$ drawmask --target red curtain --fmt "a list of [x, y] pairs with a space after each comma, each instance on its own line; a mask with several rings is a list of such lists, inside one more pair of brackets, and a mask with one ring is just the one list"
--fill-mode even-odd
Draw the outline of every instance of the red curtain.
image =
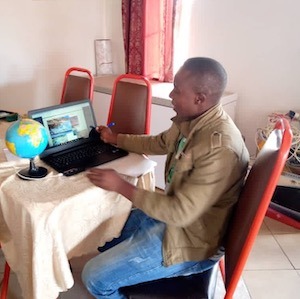
[[126, 66], [126, 72], [130, 73], [143, 75], [151, 79], [155, 79], [166, 82], [172, 82], [173, 78], [173, 32], [175, 13], [176, 0], [122, 0], [122, 16]]

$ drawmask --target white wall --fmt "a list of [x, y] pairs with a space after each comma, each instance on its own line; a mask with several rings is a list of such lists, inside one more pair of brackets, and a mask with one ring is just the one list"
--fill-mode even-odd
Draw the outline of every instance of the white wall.
[[210, 56], [220, 61], [225, 67], [229, 75], [228, 89], [239, 93], [239, 100], [237, 106], [237, 124], [245, 136], [248, 147], [252, 154], [255, 153], [255, 146], [254, 139], [256, 128], [266, 125], [268, 113], [279, 111], [286, 112], [290, 110], [300, 111], [300, 23], [300, 1], [288, 0], [242, 0], [238, 1], [234, 0], [194, 0], [193, 2], [190, 37], [192, 37], [192, 46], [188, 56]]
[[117, 74], [124, 73], [125, 71], [124, 44], [123, 40], [122, 25], [122, 17], [121, 0], [103, 0], [106, 4], [106, 8], [105, 19], [106, 21], [104, 27], [106, 32], [107, 38], [111, 38], [112, 48], [113, 72]]
[[76, 0], [0, 0], [0, 108], [10, 110], [24, 112], [30, 109], [59, 103], [63, 79], [65, 70], [72, 66], [83, 66], [95, 72], [94, 39], [106, 37], [104, 21], [105, 11], [105, 0], [91, 0], [85, 1]]

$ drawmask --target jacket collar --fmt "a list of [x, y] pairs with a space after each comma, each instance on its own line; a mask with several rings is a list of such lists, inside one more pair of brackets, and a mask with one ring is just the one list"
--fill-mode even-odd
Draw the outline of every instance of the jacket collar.
[[188, 121], [180, 121], [180, 119], [176, 116], [172, 118], [172, 120], [177, 126], [180, 131], [184, 137], [188, 138], [189, 137], [196, 131], [201, 129], [204, 125], [206, 126], [215, 121], [215, 119], [221, 116], [223, 112], [223, 109], [221, 104], [217, 104], [196, 118], [192, 120]]

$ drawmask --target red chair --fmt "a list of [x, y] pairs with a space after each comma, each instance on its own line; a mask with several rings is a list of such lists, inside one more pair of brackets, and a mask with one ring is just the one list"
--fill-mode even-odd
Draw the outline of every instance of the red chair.
[[[253, 245], [262, 223], [279, 178], [285, 165], [286, 160], [288, 156], [292, 140], [292, 134], [289, 123], [286, 119], [282, 119], [277, 122], [275, 127], [257, 157], [247, 177], [238, 202], [234, 210], [228, 229], [225, 242], [225, 255], [219, 264], [225, 287], [225, 298], [228, 299], [232, 298]], [[164, 279], [123, 288], [121, 291], [130, 299], [162, 299], [166, 298], [170, 299], [181, 298], [213, 298], [217, 277], [217, 264], [214, 268], [202, 273], [183, 277]]]
[[[7, 262], [5, 262], [5, 267], [3, 277], [1, 283], [1, 288], [0, 299], [6, 299], [7, 297], [8, 288], [10, 272], [10, 268]], [[1, 248], [1, 243], [0, 246]]]
[[150, 128], [151, 108], [152, 100], [152, 89], [150, 81], [145, 77], [139, 75], [129, 74], [122, 74], [116, 78], [114, 82], [110, 106], [108, 117], [107, 124], [114, 123], [114, 127], [111, 127], [112, 131], [116, 133], [141, 134], [150, 134]]
[[92, 74], [88, 69], [77, 67], [72, 67], [67, 70], [65, 74], [60, 104], [79, 100], [88, 99], [93, 100], [94, 78]]

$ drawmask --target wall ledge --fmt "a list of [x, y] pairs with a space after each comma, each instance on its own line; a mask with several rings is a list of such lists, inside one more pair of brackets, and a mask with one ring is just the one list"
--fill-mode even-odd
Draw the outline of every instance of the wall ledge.
[[[173, 88], [173, 83], [160, 82], [151, 80], [152, 88], [152, 104], [168, 107], [172, 108], [171, 100], [168, 96]], [[95, 76], [94, 87], [94, 91], [106, 94], [112, 94], [112, 90], [114, 81], [119, 75], [104, 75], [102, 76]], [[225, 105], [235, 101], [237, 101], [237, 94], [233, 92], [225, 91], [222, 97], [221, 103]]]

